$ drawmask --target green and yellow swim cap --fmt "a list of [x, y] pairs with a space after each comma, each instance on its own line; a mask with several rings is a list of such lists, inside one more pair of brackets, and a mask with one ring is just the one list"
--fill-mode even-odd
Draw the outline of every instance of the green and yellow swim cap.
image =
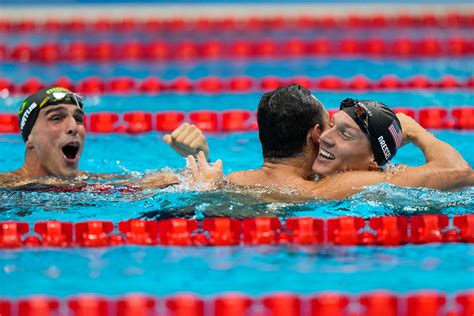
[[50, 105], [65, 104], [72, 104], [77, 106], [82, 109], [83, 107], [83, 98], [81, 95], [74, 93], [67, 89], [62, 87], [52, 87], [43, 89], [29, 96], [22, 103], [18, 115], [19, 122], [22, 138], [26, 142], [38, 116], [40, 110], [45, 107]]

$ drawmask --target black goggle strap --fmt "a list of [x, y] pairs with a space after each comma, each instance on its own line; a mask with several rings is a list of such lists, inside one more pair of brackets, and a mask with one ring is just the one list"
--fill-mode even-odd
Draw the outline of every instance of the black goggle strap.
[[349, 98], [343, 100], [340, 105], [340, 109], [349, 108], [354, 108], [354, 119], [357, 124], [366, 135], [370, 138], [371, 138], [369, 119], [369, 115], [368, 111], [364, 105], [362, 104], [357, 100]]

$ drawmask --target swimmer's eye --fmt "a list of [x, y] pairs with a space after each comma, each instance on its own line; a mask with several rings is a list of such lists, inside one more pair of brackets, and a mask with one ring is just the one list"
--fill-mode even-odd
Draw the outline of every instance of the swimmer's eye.
[[81, 123], [83, 123], [84, 119], [85, 118], [81, 115], [79, 115], [75, 116], [75, 118], [76, 122]]
[[340, 133], [344, 139], [348, 139], [348, 140], [353, 138], [351, 134], [343, 130], [344, 131], [340, 131]]
[[61, 121], [63, 117], [59, 115], [55, 115], [49, 118], [51, 119], [49, 120], [54, 121]]

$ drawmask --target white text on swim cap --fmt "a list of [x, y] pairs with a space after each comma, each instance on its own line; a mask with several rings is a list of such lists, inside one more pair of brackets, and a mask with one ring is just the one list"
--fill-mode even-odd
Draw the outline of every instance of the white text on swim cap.
[[36, 103], [32, 103], [25, 111], [24, 115], [23, 115], [21, 120], [20, 129], [23, 130], [25, 124], [28, 119], [28, 118], [31, 113], [37, 106], [37, 104]]
[[378, 139], [379, 143], [384, 154], [386, 160], [388, 161], [391, 156], [391, 153], [382, 135]]

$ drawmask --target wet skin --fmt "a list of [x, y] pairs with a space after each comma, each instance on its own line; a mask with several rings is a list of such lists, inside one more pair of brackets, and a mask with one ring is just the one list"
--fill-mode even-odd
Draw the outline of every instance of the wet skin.
[[60, 104], [48, 106], [40, 110], [37, 120], [26, 143], [27, 152], [25, 159], [25, 164], [19, 171], [23, 170], [28, 176], [41, 177], [47, 176], [66, 177], [70, 178], [78, 176], [78, 167], [83, 148], [86, 131], [84, 125], [84, 113], [80, 108], [75, 105], [69, 104]]
[[342, 111], [334, 113], [330, 126], [321, 134], [320, 141], [320, 149], [316, 159], [313, 165], [313, 171], [320, 176], [324, 176], [338, 172], [357, 170], [377, 170], [377, 165], [374, 159], [370, 143], [368, 138], [349, 115]]

